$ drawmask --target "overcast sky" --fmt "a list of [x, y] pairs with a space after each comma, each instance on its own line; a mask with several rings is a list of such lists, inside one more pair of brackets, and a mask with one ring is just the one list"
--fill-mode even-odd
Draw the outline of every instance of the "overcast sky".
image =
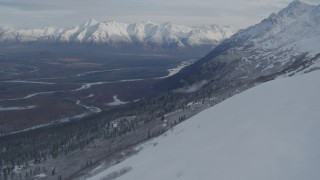
[[[273, 12], [277, 12], [288, 5], [293, 0], [0, 0], [0, 25], [4, 26], [24, 28], [28, 28], [50, 26], [70, 26], [82, 23], [92, 17], [101, 21], [112, 20], [129, 23], [149, 20], [155, 22], [165, 22], [169, 21], [176, 24], [193, 25], [212, 24], [231, 25], [238, 29], [257, 23], [268, 16]], [[320, 0], [301, 0], [304, 2], [312, 4], [320, 4]]]

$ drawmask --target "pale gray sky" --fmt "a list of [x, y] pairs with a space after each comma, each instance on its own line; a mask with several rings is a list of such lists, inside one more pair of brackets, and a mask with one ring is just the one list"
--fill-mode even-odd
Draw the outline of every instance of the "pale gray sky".
[[[178, 24], [191, 25], [212, 24], [231, 25], [237, 28], [244, 28], [250, 25], [257, 23], [268, 16], [273, 12], [277, 12], [288, 5], [293, 0], [0, 0], [0, 25], [5, 26], [28, 28], [50, 26], [70, 26], [82, 23], [92, 17], [101, 21], [112, 20], [129, 23], [149, 20], [156, 22], [165, 22], [169, 21]], [[312, 4], [320, 4], [320, 0], [301, 0], [304, 2]]]

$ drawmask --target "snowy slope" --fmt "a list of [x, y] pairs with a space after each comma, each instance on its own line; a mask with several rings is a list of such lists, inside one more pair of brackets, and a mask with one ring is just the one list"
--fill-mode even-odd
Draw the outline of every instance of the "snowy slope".
[[230, 37], [234, 32], [232, 27], [214, 25], [210, 25], [195, 27], [191, 27], [171, 24], [170, 22], [160, 24], [149, 22], [135, 23], [131, 24], [121, 23], [114, 21], [100, 22], [94, 19], [90, 19], [90, 20], [80, 25], [65, 29], [61, 28], [56, 28], [50, 27], [42, 29], [18, 30], [5, 30], [0, 27], [0, 42], [47, 42], [59, 42], [104, 44], [112, 46], [131, 45], [169, 47], [175, 47], [180, 48], [194, 46], [201, 46], [205, 45], [213, 47], [223, 40]]
[[320, 142], [320, 98], [319, 94], [320, 86], [320, 71], [315, 71], [307, 74], [294, 76], [289, 78], [282, 78], [262, 84], [230, 98], [223, 102], [202, 112], [179, 125], [169, 132], [141, 146], [142, 150], [138, 154], [88, 179], [97, 180], [103, 177], [110, 177], [121, 171], [125, 174], [115, 179], [120, 180], [156, 180], [173, 179], [193, 180], [197, 179], [206, 180], [299, 180], [303, 179], [318, 180], [320, 176]]
[[282, 72], [288, 69], [293, 69], [299, 66], [311, 65], [320, 58], [320, 5], [311, 5], [298, 1], [294, 1], [285, 8], [276, 14], [274, 13], [260, 23], [240, 31], [228, 39], [221, 42], [213, 51], [196, 63], [178, 73], [174, 84], [185, 85], [187, 81], [190, 84], [194, 84], [205, 80], [211, 83], [207, 86], [210, 86], [214, 88], [218, 85], [222, 86], [226, 85], [251, 82], [263, 76], [267, 76]]
[[282, 10], [277, 14], [273, 14], [259, 24], [239, 33], [234, 37], [235, 41], [241, 41], [245, 38], [245, 42], [241, 47], [235, 48], [235, 51], [241, 52], [246, 55], [242, 58], [246, 60], [240, 65], [243, 66], [254, 65], [256, 69], [261, 70], [263, 74], [267, 74], [270, 72], [279, 70], [279, 67], [287, 67], [293, 63], [299, 56], [306, 56], [306, 58], [311, 59], [320, 53], [320, 43], [318, 43], [320, 39], [320, 6], [309, 5], [299, 1], [294, 1], [286, 8]]

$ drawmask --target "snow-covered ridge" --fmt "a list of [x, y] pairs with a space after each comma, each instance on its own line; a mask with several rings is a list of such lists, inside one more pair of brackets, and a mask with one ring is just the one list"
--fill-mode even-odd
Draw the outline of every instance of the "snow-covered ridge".
[[[294, 1], [278, 13], [274, 13], [260, 23], [243, 30], [238, 31], [235, 35], [222, 42], [206, 57], [207, 61], [210, 65], [201, 66], [201, 71], [195, 73], [209, 73], [203, 76], [210, 77], [213, 71], [216, 75], [212, 78], [219, 77], [218, 75], [228, 72], [228, 76], [221, 77], [218, 81], [222, 82], [235, 81], [248, 81], [253, 80], [262, 76], [268, 76], [280, 72], [289, 68], [296, 68], [304, 63], [312, 64], [315, 60], [320, 59], [320, 5], [311, 5], [298, 1]], [[219, 67], [219, 63], [223, 64], [223, 68]], [[199, 82], [203, 79], [195, 79]]]
[[241, 30], [236, 34], [234, 35], [233, 39], [237, 41], [247, 41], [244, 45], [252, 46], [251, 50], [255, 49], [261, 52], [270, 52], [273, 50], [277, 50], [278, 52], [291, 51], [296, 53], [291, 55], [300, 54], [307, 51], [311, 56], [313, 56], [320, 52], [320, 47], [318, 42], [320, 38], [320, 5], [316, 6], [307, 4], [296, 0], [289, 4], [288, 7], [282, 10], [277, 14], [274, 13], [260, 23], [249, 28], [245, 30]]
[[108, 179], [107, 177], [119, 177], [115, 180], [131, 180], [135, 179], [144, 180], [162, 180], [166, 179], [175, 180], [193, 180], [197, 179], [206, 180], [218, 179], [223, 180], [299, 180], [303, 179], [314, 180], [319, 179], [320, 173], [318, 169], [320, 162], [319, 152], [320, 148], [319, 141], [320, 115], [319, 111], [320, 103], [319, 88], [320, 90], [319, 71], [315, 71], [304, 75], [278, 79], [262, 84], [230, 98], [223, 102], [202, 112], [178, 125], [164, 135], [144, 144], [136, 149], [143, 149], [137, 154], [87, 179], [89, 180]]
[[60, 42], [81, 43], [104, 44], [112, 46], [133, 45], [145, 46], [176, 47], [203, 46], [203, 45], [216, 46], [218, 43], [234, 34], [234, 29], [228, 26], [210, 25], [191, 27], [172, 24], [168, 22], [159, 24], [150, 22], [145, 22], [129, 24], [112, 21], [100, 22], [94, 19], [90, 19], [90, 20], [80, 25], [75, 26], [71, 28], [60, 28], [48, 27], [41, 29], [34, 29], [20, 30], [0, 28], [0, 42]]

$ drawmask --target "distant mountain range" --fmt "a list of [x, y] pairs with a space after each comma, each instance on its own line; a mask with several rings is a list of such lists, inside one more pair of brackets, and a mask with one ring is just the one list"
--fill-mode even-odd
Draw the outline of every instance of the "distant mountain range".
[[213, 47], [220, 43], [223, 40], [234, 34], [234, 29], [228, 26], [208, 25], [192, 27], [176, 25], [169, 23], [155, 24], [157, 23], [147, 22], [128, 24], [114, 21], [100, 22], [94, 19], [90, 19], [90, 20], [80, 25], [75, 26], [71, 28], [60, 28], [48, 27], [41, 29], [32, 29], [20, 30], [0, 28], [0, 42], [5, 43], [13, 43], [17, 42], [22, 43], [30, 42], [67, 43], [92, 44], [106, 45], [111, 47], [132, 46], [151, 48], [161, 47], [162, 48], [176, 48], [195, 47], [208, 46]]

